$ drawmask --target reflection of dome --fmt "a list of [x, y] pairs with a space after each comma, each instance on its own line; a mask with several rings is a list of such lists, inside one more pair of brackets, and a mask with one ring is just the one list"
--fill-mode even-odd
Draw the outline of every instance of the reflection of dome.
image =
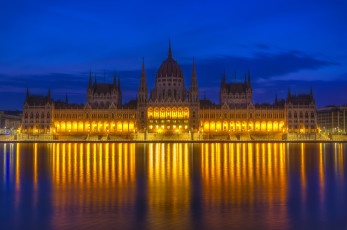
[[176, 77], [183, 78], [183, 75], [182, 70], [178, 63], [172, 58], [171, 48], [171, 44], [170, 42], [168, 58], [162, 63], [158, 70], [156, 79], [165, 78], [166, 78], [166, 76], [170, 77], [172, 76]]

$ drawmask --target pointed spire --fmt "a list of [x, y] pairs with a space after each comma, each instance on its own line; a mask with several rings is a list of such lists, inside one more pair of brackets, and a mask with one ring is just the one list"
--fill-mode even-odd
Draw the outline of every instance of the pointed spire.
[[225, 67], [224, 70], [221, 83], [222, 87], [224, 87], [226, 83], [225, 71]]
[[246, 79], [247, 75], [245, 72], [245, 77], [244, 82], [245, 86], [247, 83]]
[[96, 71], [95, 74], [95, 86], [97, 84], [96, 75]]
[[310, 96], [313, 97], [312, 85], [310, 91]]
[[66, 95], [65, 104], [68, 104], [68, 97], [66, 92]]
[[48, 99], [51, 99], [51, 94], [50, 89], [49, 87], [48, 94]]
[[276, 105], [278, 102], [277, 94], [276, 92], [275, 103]]
[[143, 56], [142, 68], [141, 75], [141, 79], [143, 76], [146, 80], [145, 67], [144, 62], [144, 58]]
[[199, 99], [199, 94], [197, 82], [197, 78], [195, 66], [195, 59], [193, 56], [193, 63], [191, 79], [190, 87], [189, 92], [189, 101], [193, 102], [197, 102]]
[[290, 87], [289, 89], [288, 87], [288, 94], [287, 99], [290, 99], [291, 97]]
[[195, 66], [195, 59], [193, 56], [193, 65], [192, 69], [191, 82], [191, 87], [194, 86], [192, 87], [197, 87], [197, 78]]
[[90, 71], [89, 84], [88, 88], [92, 88], [92, 83], [91, 70]]
[[120, 91], [120, 77], [118, 75], [118, 88]]
[[169, 44], [168, 57], [172, 57], [171, 43], [171, 39], [169, 34]]
[[196, 77], [196, 73], [195, 64], [195, 59], [193, 56], [193, 63], [192, 76], [194, 75], [194, 77]]
[[143, 56], [142, 69], [140, 79], [140, 83], [138, 93], [138, 103], [144, 103], [148, 101], [148, 88], [146, 78], [145, 67], [144, 62], [144, 58]]

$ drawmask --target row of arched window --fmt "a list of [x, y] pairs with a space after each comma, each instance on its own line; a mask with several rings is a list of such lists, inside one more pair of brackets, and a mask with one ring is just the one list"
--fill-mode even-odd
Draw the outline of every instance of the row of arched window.
[[[36, 119], [39, 119], [41, 116], [41, 119], [44, 119], [45, 117], [49, 119], [50, 118], [50, 114], [49, 111], [46, 115], [44, 114], [46, 113], [42, 112], [40, 117], [40, 113], [38, 111], [35, 116]], [[34, 117], [34, 113], [32, 112], [29, 113], [27, 112], [26, 111], [24, 116], [26, 120], [27, 119], [30, 117], [30, 119], [33, 119]]]
[[188, 119], [189, 117], [189, 108], [185, 107], [186, 108], [178, 107], [179, 108], [173, 107], [160, 107], [162, 108], [157, 107], [153, 108], [151, 107], [149, 108], [148, 109], [148, 119]]
[[[302, 118], [300, 119], [304, 118], [308, 119], [309, 117], [309, 112], [305, 112], [305, 116], [303, 112], [302, 112], [303, 111], [299, 112], [299, 118]], [[293, 114], [293, 118], [296, 118], [294, 119], [298, 118], [298, 113], [295, 111]], [[292, 118], [292, 113], [290, 110], [288, 113], [288, 118]], [[314, 118], [315, 117], [314, 112], [311, 112], [311, 118]]]

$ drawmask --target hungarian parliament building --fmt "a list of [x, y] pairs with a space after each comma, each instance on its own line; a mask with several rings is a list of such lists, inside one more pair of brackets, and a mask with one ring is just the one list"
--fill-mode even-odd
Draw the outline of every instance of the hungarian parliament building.
[[85, 105], [69, 103], [67, 96], [65, 101], [53, 99], [49, 89], [47, 95], [31, 95], [28, 89], [23, 107], [23, 115], [22, 124], [20, 129], [21, 133], [34, 134], [108, 134], [153, 133], [280, 133], [317, 133], [317, 115], [316, 106], [312, 91], [308, 94], [294, 95], [288, 90], [287, 98], [278, 100], [276, 96], [273, 104], [253, 104], [253, 93], [250, 72], [245, 77], [244, 82], [226, 82], [225, 72], [221, 77], [218, 105], [206, 99], [200, 99], [195, 63], [193, 59], [189, 90], [186, 88], [184, 75], [180, 66], [173, 57], [170, 42], [168, 56], [161, 64], [156, 75], [154, 88], [149, 92], [146, 76], [144, 60], [142, 64], [142, 71], [139, 79], [138, 98], [122, 104], [122, 92], [119, 78], [115, 76], [113, 82], [107, 84], [97, 82], [96, 76], [94, 82], [90, 73], [87, 91], [87, 101]]

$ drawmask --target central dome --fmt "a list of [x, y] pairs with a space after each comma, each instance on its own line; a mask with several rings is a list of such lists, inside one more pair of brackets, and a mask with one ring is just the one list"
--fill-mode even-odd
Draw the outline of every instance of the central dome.
[[169, 50], [167, 59], [161, 64], [159, 68], [156, 76], [155, 85], [154, 89], [150, 91], [150, 100], [157, 101], [155, 100], [169, 102], [176, 101], [183, 101], [187, 99], [187, 91], [185, 87], [185, 84], [182, 70], [178, 63], [172, 58], [171, 46], [171, 42], [169, 42]]
[[181, 68], [177, 62], [171, 57], [169, 56], [161, 65], [158, 70], [157, 74], [157, 78], [165, 78], [170, 76], [179, 77], [183, 78], [183, 73]]
[[171, 41], [169, 44], [169, 48], [168, 57], [160, 66], [158, 70], [156, 78], [157, 78], [158, 81], [158, 78], [175, 77], [183, 78], [183, 73], [181, 68], [177, 62], [172, 58], [171, 45]]

